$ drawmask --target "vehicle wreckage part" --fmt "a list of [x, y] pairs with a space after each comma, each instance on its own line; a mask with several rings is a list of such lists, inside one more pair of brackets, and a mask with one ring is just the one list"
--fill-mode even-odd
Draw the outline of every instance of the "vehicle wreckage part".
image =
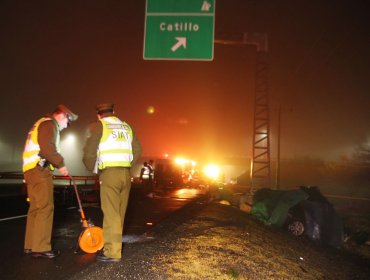
[[301, 236], [304, 232], [305, 228], [304, 225], [301, 221], [296, 220], [290, 223], [289, 222], [288, 228], [291, 233], [295, 236]]

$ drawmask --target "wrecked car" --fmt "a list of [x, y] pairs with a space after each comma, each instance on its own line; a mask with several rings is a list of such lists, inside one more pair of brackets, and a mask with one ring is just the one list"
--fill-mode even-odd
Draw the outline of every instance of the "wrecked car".
[[254, 194], [251, 212], [252, 217], [268, 225], [281, 228], [286, 227], [294, 236], [305, 236], [317, 243], [322, 245], [326, 245], [338, 248], [342, 246], [343, 240], [343, 228], [341, 220], [331, 203], [324, 197], [316, 186], [301, 186], [295, 190], [274, 190], [265, 188], [259, 190]]

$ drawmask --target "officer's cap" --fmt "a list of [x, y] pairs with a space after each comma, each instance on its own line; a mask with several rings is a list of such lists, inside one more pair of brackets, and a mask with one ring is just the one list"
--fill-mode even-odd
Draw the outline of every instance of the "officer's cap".
[[54, 112], [61, 112], [65, 114], [66, 114], [67, 118], [68, 118], [69, 122], [76, 121], [78, 119], [78, 115], [75, 114], [69, 109], [64, 105], [63, 104], [59, 104], [56, 108]]
[[102, 104], [98, 104], [96, 107], [96, 111], [99, 115], [100, 114], [107, 112], [113, 112], [114, 106], [114, 104], [112, 103], [104, 103]]

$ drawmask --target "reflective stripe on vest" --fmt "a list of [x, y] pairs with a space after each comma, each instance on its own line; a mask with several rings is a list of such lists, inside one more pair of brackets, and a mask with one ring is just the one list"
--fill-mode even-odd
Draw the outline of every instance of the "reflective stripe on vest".
[[131, 164], [133, 157], [131, 142], [132, 142], [133, 134], [131, 127], [127, 123], [123, 122], [116, 117], [107, 117], [100, 120], [103, 127], [103, 131], [98, 150], [98, 168], [101, 170], [107, 167], [131, 167]]
[[[37, 121], [34, 125], [29, 132], [27, 137], [23, 154], [23, 172], [25, 172], [33, 168], [38, 164], [41, 159], [40, 155], [39, 157], [40, 147], [38, 141], [38, 128], [42, 122], [50, 120], [52, 120], [52, 118], [44, 117]], [[56, 145], [57, 150], [59, 153], [59, 147], [60, 137], [59, 133], [57, 134]], [[50, 163], [50, 167], [52, 171], [54, 168]]]

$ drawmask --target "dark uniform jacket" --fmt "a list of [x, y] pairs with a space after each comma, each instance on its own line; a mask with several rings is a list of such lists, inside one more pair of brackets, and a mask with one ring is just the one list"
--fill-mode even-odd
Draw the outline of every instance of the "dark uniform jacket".
[[41, 123], [38, 128], [38, 142], [40, 147], [40, 151], [39, 153], [40, 157], [46, 159], [50, 163], [56, 168], [60, 168], [65, 166], [64, 159], [61, 154], [57, 151], [56, 140], [59, 133], [59, 126], [56, 120], [52, 116], [48, 115], [44, 117], [52, 118], [52, 120], [48, 120]]

